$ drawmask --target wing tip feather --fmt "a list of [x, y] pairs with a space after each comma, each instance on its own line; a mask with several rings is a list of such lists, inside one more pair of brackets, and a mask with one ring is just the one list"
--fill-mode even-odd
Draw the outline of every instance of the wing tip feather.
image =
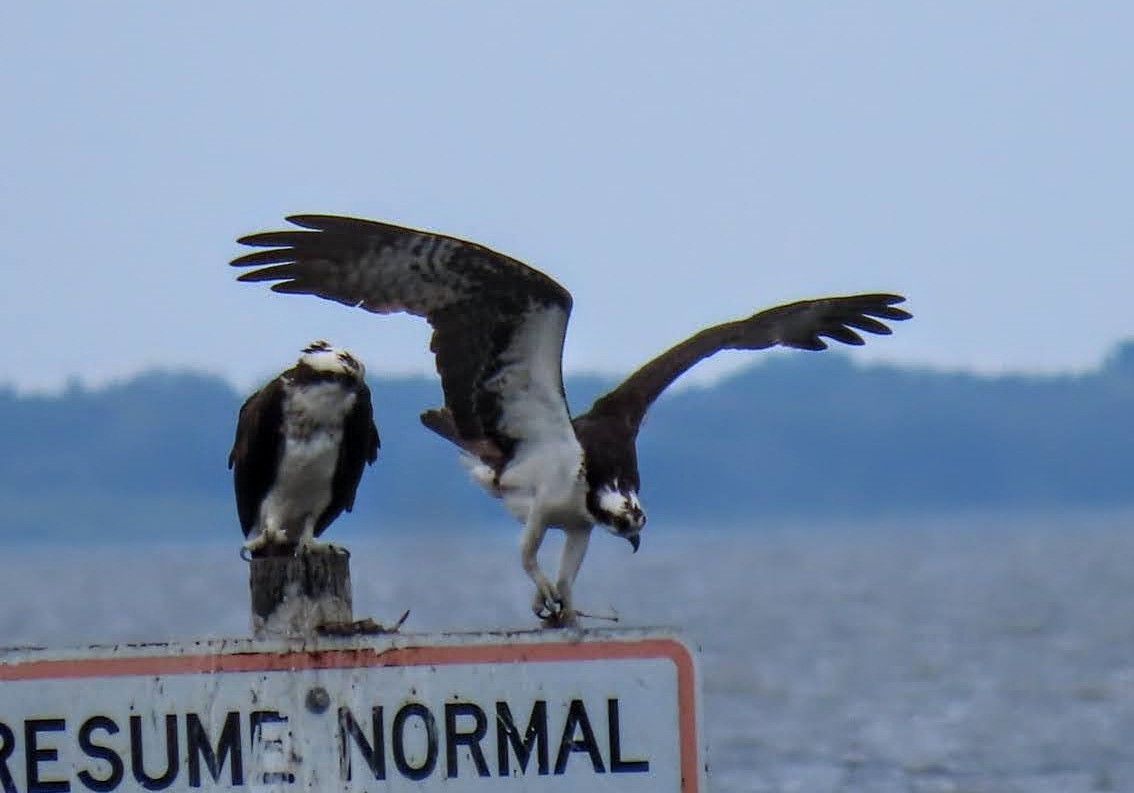
[[301, 228], [312, 230], [324, 230], [326, 226], [337, 220], [355, 220], [351, 218], [314, 213], [298, 213], [285, 216], [285, 221]]
[[[277, 272], [275, 267], [266, 267], [261, 269], [245, 272], [238, 275], [236, 280], [239, 282], [259, 282], [279, 279], [289, 277], [287, 273]], [[237, 267], [242, 265], [233, 265]]]

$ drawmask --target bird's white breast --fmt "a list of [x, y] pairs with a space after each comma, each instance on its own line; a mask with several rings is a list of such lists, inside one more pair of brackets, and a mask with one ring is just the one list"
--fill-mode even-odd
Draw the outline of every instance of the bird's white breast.
[[329, 505], [332, 492], [332, 482], [338, 462], [344, 418], [354, 405], [356, 395], [336, 382], [301, 385], [290, 384], [286, 387], [283, 409], [283, 447], [275, 482], [262, 509], [274, 519], [272, 523], [284, 527], [292, 537], [304, 529], [303, 523], [315, 520]]

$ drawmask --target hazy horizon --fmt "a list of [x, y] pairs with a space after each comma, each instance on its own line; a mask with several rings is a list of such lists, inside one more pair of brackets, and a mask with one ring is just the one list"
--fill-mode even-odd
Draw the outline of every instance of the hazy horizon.
[[[1104, 372], [1114, 364], [1117, 354], [1130, 344], [1134, 350], [1134, 336], [1119, 339], [1088, 366], [1050, 369], [1004, 368], [997, 371], [986, 371], [976, 367], [954, 366], [930, 362], [858, 359], [860, 349], [834, 344], [820, 354], [826, 357], [838, 356], [859, 369], [894, 369], [913, 372], [988, 378], [1047, 377], [1074, 377]], [[240, 393], [249, 393], [293, 364], [301, 352], [297, 348], [294, 357], [283, 360], [273, 369], [242, 379], [235, 379], [220, 371], [192, 365], [149, 365], [104, 381], [90, 381], [76, 374], [57, 384], [46, 386], [25, 386], [14, 380], [0, 379], [0, 388], [22, 397], [59, 397], [75, 389], [97, 392], [121, 386], [148, 375], [195, 375], [219, 379]], [[727, 351], [719, 353], [717, 357], [732, 359], [734, 364], [721, 367], [698, 365], [681, 377], [667, 389], [666, 393], [677, 393], [688, 388], [714, 387], [751, 369], [785, 356], [814, 356], [816, 352], [775, 348], [754, 353]], [[373, 367], [367, 363], [368, 380], [415, 381], [440, 382], [435, 371], [386, 371]], [[617, 381], [633, 371], [633, 367], [625, 371], [564, 369], [565, 378], [581, 380]]]

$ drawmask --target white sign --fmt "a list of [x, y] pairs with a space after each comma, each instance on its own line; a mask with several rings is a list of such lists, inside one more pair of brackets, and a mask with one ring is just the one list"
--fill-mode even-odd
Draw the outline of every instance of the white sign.
[[243, 641], [103, 648], [72, 652], [37, 650], [0, 651], [0, 793], [41, 793], [212, 790], [287, 791], [625, 791], [693, 793], [704, 790], [698, 721], [697, 674], [692, 653], [672, 635], [651, 632], [593, 631], [577, 636], [557, 632], [324, 639], [304, 645]]

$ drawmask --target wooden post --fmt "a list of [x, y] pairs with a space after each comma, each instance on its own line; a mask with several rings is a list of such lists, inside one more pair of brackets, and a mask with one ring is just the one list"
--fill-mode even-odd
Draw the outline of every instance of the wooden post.
[[251, 595], [253, 635], [255, 639], [314, 636], [320, 626], [332, 624], [349, 624], [353, 621], [349, 558], [349, 552], [342, 548], [330, 545], [311, 545], [292, 555], [256, 557], [251, 560], [249, 582]]

